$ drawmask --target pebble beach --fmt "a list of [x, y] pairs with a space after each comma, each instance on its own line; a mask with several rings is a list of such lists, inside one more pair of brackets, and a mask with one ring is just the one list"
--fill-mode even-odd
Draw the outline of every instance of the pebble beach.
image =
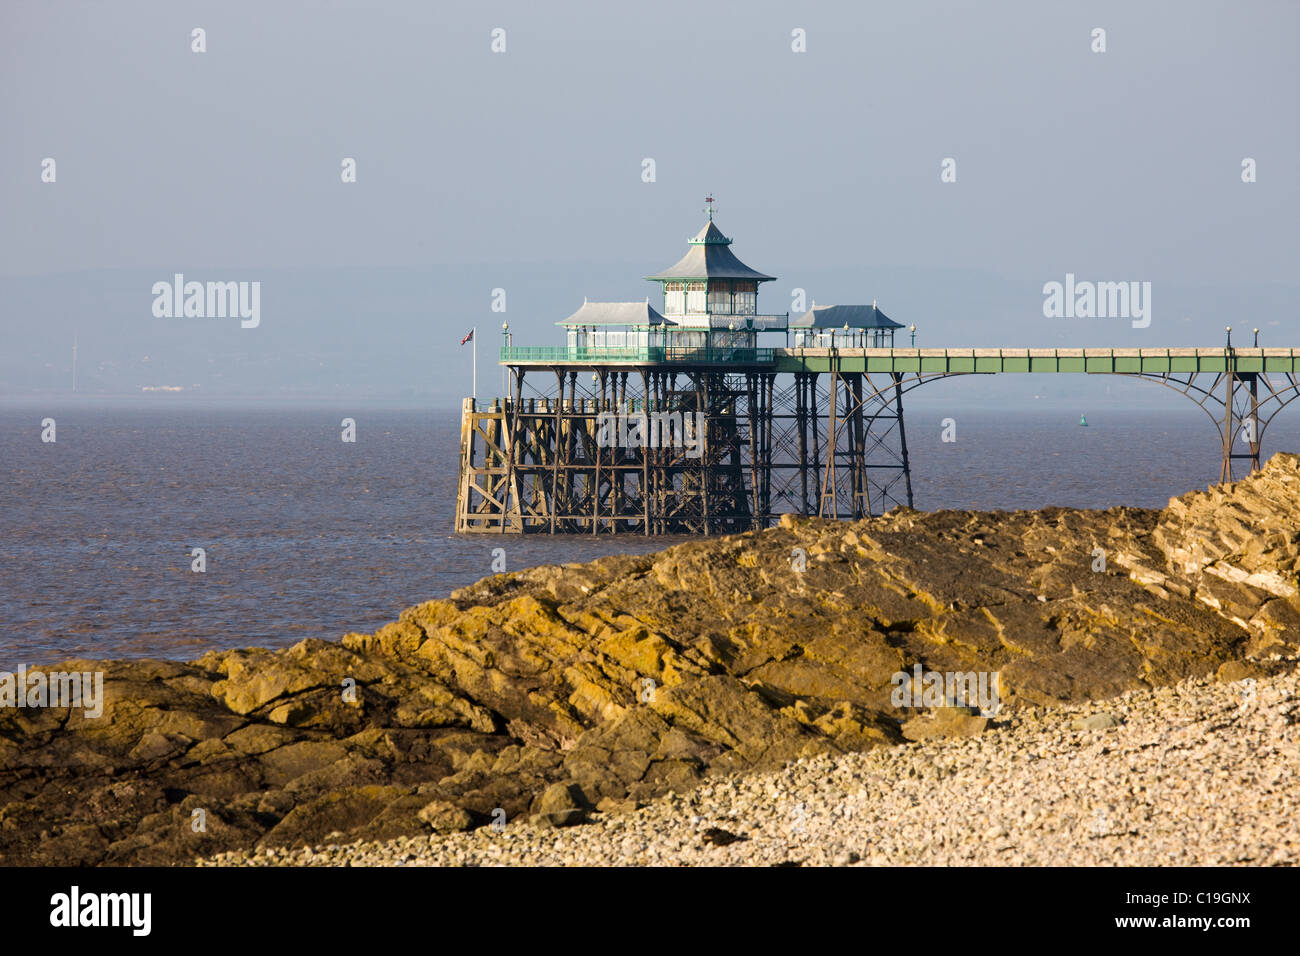
[[671, 794], [630, 812], [593, 813], [580, 825], [556, 829], [519, 820], [466, 832], [377, 842], [221, 854], [199, 865], [274, 866], [801, 866], [1000, 865], [1026, 866], [1295, 865], [1300, 861], [1300, 667], [1290, 660], [1269, 662], [1274, 676], [1233, 680], [1195, 679], [1078, 706], [1024, 709], [995, 721], [979, 736], [935, 740], [792, 762], [776, 772], [722, 777], [686, 794]]

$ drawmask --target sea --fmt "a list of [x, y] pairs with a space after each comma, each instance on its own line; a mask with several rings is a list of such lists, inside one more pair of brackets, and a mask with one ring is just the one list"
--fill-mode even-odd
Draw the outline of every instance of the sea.
[[[403, 608], [447, 593], [493, 572], [493, 548], [504, 548], [505, 570], [659, 550], [682, 537], [465, 535], [453, 534], [459, 431], [459, 412], [445, 409], [177, 408], [84, 405], [43, 408], [0, 405], [0, 671], [80, 657], [193, 659], [212, 649], [289, 646], [307, 637], [335, 639], [350, 631], [369, 632], [396, 618]], [[916, 507], [921, 510], [1152, 507], [1218, 480], [1219, 435], [1204, 412], [1190, 405], [1177, 412], [1117, 408], [1093, 412], [1083, 428], [1077, 411], [1036, 409], [963, 409], [952, 441], [943, 441], [943, 415], [909, 408], [907, 421]], [[1265, 434], [1264, 453], [1300, 450], [1300, 417], [1283, 413]], [[341, 441], [344, 417], [356, 421], [356, 442]], [[55, 419], [54, 442], [41, 440], [45, 418]], [[203, 549], [203, 572], [194, 571], [195, 548]]]

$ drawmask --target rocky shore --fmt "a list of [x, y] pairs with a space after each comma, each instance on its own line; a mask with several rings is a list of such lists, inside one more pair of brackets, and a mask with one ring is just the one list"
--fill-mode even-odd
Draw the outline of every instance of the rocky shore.
[[[1103, 812], [1120, 834], [1141, 828], [1139, 800], [1120, 800], [1126, 772], [1168, 791], [1154, 816], [1174, 829], [1123, 861], [1177, 862], [1179, 832], [1250, 802], [1225, 796], [1237, 791], [1283, 817], [1285, 836], [1229, 815], [1221, 823], [1253, 834], [1243, 851], [1189, 840], [1194, 860], [1294, 861], [1294, 659], [1300, 651], [1300, 455], [1279, 455], [1249, 479], [1176, 498], [1164, 510], [892, 513], [852, 524], [792, 518], [767, 531], [682, 544], [659, 553], [499, 575], [413, 608], [373, 635], [304, 641], [288, 649], [215, 652], [188, 664], [153, 660], [71, 662], [48, 670], [103, 671], [103, 713], [93, 718], [74, 708], [0, 709], [0, 862], [49, 864], [185, 863], [216, 855], [359, 843], [423, 847], [414, 860], [482, 862], [511, 835], [598, 819], [542, 841], [556, 849], [517, 860], [562, 862], [607, 827], [659, 826], [694, 846], [696, 834], [655, 814], [712, 820], [708, 862], [902, 861], [879, 836], [883, 827], [910, 846], [909, 825], [953, 835], [929, 860], [1085, 862], [1094, 849], [1085, 839], [1016, 845], [1012, 832], [1063, 832], [1045, 816]], [[994, 673], [1001, 707], [991, 719], [960, 706], [898, 705], [896, 673]], [[1256, 777], [1180, 761], [1198, 734], [1218, 746], [1222, 762], [1255, 753]], [[781, 787], [801, 796], [807, 851], [778, 850], [787, 820]], [[1223, 695], [1239, 695], [1255, 679], [1262, 711], [1223, 725]], [[1086, 745], [1056, 726], [1072, 704], [1097, 708]], [[955, 810], [988, 797], [983, 839], [973, 844]], [[1014, 789], [1018, 781], [1071, 792], [1065, 810]], [[876, 824], [836, 843], [837, 806]], [[1187, 746], [1147, 746], [1144, 735], [1182, 727]], [[1197, 702], [1178, 722], [1178, 701], [1189, 686]], [[631, 850], [603, 862], [638, 862]], [[1154, 777], [1140, 769], [1162, 754]]]

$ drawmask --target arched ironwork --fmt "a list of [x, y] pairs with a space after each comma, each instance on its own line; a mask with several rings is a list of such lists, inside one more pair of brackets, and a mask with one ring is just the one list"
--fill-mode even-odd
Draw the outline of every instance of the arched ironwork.
[[[1231, 481], [1239, 477], [1233, 466], [1246, 461], [1249, 472], [1260, 468], [1260, 448], [1266, 428], [1283, 408], [1300, 398], [1300, 377], [1294, 373], [1240, 372], [1232, 368], [1219, 373], [1199, 372], [1093, 372], [1151, 381], [1183, 394], [1204, 411], [1218, 430], [1222, 452], [1220, 481]], [[835, 413], [829, 419], [825, 455], [819, 457], [818, 517], [858, 518], [885, 510], [888, 503], [913, 505], [905, 441], [897, 461], [906, 489], [906, 500], [886, 494], [886, 501], [862, 501], [863, 507], [857, 506], [857, 485], [854, 481], [854, 507], [841, 509], [835, 458], [841, 439], [855, 440], [855, 419], [873, 424], [880, 419], [902, 421], [902, 396], [931, 381], [965, 375], [992, 374], [977, 372], [844, 373], [832, 369], [830, 393], [835, 396]], [[854, 441], [855, 451], [870, 452], [889, 447], [868, 429], [866, 441]], [[864, 414], [874, 406], [883, 406], [894, 403], [898, 414], [884, 416]], [[872, 383], [872, 376], [886, 376], [890, 381], [877, 385]], [[838, 401], [841, 381], [846, 402], [841, 409]], [[855, 380], [867, 382], [869, 389], [855, 388]], [[1239, 442], [1248, 449], [1244, 452], [1235, 451]]]

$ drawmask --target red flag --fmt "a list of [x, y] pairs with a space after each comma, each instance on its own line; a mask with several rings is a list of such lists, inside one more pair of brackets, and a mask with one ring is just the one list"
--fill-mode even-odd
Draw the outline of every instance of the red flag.
[[461, 340], [460, 345], [464, 346], [463, 345], [472, 340], [473, 336], [473, 329]]

